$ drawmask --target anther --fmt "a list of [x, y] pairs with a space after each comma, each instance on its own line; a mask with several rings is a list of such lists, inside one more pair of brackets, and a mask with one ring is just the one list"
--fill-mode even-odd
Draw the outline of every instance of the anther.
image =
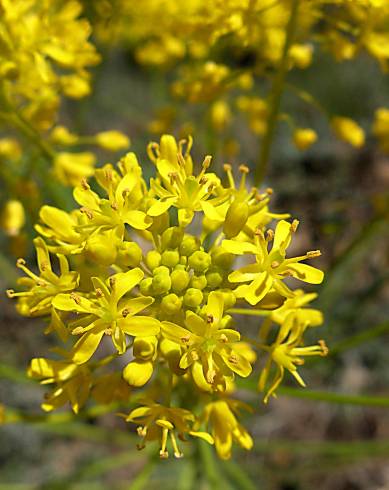
[[275, 269], [280, 266], [280, 263], [277, 261], [273, 261], [271, 264], [271, 268], [274, 269]]
[[238, 358], [235, 354], [231, 354], [231, 356], [229, 358], [229, 362], [232, 364], [237, 365], [238, 363]]
[[47, 270], [47, 269], [49, 265], [47, 261], [43, 261], [40, 266], [41, 271], [43, 271]]
[[12, 289], [7, 289], [6, 292], [7, 297], [9, 298], [13, 298], [15, 294], [15, 291]]
[[85, 214], [88, 218], [89, 219], [93, 219], [93, 212], [85, 207], [81, 207], [80, 210], [81, 213]]
[[112, 335], [113, 331], [113, 329], [111, 328], [107, 328], [104, 330], [104, 334], [110, 336]]
[[146, 447], [145, 444], [137, 443], [136, 446], [137, 450], [139, 450], [139, 451], [144, 449]]
[[242, 164], [242, 165], [239, 166], [239, 171], [243, 173], [248, 174], [250, 170], [249, 169], [247, 166]]
[[83, 327], [79, 326], [75, 328], [71, 331], [72, 335], [79, 335], [83, 333], [84, 331]]
[[89, 190], [90, 188], [89, 184], [88, 184], [86, 179], [84, 177], [81, 181], [81, 186], [83, 190]]
[[101, 288], [96, 288], [95, 290], [96, 296], [97, 298], [101, 298], [103, 295], [103, 290], [102, 292]]
[[270, 229], [269, 228], [266, 232], [266, 240], [268, 241], [272, 241], [274, 238], [274, 231]]
[[214, 318], [212, 314], [207, 314], [206, 319], [207, 323], [212, 323], [214, 322]]
[[321, 256], [321, 251], [319, 250], [316, 250], [312, 251], [308, 251], [306, 254], [307, 258], [313, 258]]
[[226, 172], [228, 172], [232, 171], [232, 166], [229, 164], [224, 164], [223, 166], [223, 170]]
[[147, 433], [147, 429], [146, 427], [138, 426], [136, 430], [138, 435], [141, 437], [145, 437]]
[[205, 170], [209, 168], [211, 164], [212, 156], [208, 155], [207, 155], [204, 160], [202, 164], [202, 168]]
[[199, 356], [197, 352], [196, 351], [192, 351], [190, 354], [190, 356], [193, 361], [197, 361], [199, 360]]
[[17, 259], [16, 264], [16, 266], [20, 268], [21, 267], [25, 266], [26, 265], [26, 261], [22, 258], [18, 258], [20, 259]]
[[168, 459], [168, 455], [169, 456], [167, 451], [160, 450], [159, 455], [161, 459]]
[[112, 202], [114, 203], [111, 203], [111, 208], [116, 211], [118, 210], [118, 204], [116, 202]]
[[201, 185], [205, 185], [208, 181], [208, 179], [207, 178], [203, 176], [199, 181], [200, 186]]
[[318, 341], [318, 343], [322, 350], [321, 356], [325, 357], [326, 356], [328, 355], [329, 351], [329, 350], [324, 340], [322, 339]]
[[186, 335], [186, 336], [181, 337], [181, 341], [184, 343], [188, 343], [190, 340], [190, 335]]
[[296, 218], [291, 224], [290, 227], [291, 232], [295, 233], [298, 227], [299, 223], [299, 222]]
[[269, 189], [268, 187], [265, 191], [266, 194], [271, 195], [272, 195], [274, 191], [273, 190], [273, 189], [269, 187]]
[[128, 308], [124, 308], [126, 309], [123, 309], [122, 314], [123, 318], [125, 318], [130, 314], [130, 310]]
[[109, 279], [109, 283], [112, 289], [113, 288], [115, 287], [116, 279], [114, 277], [110, 277]]
[[228, 342], [228, 338], [225, 334], [221, 334], [219, 338], [219, 341], [223, 343], [227, 343]]
[[213, 384], [216, 376], [216, 371], [213, 369], [211, 369], [207, 372], [206, 379], [209, 384]]
[[81, 301], [81, 299], [76, 293], [72, 292], [71, 294], [70, 292], [70, 298], [74, 301], [75, 301], [76, 304], [80, 305]]

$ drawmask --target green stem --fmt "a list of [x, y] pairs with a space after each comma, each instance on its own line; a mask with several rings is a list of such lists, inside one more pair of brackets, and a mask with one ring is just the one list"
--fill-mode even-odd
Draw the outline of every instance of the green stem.
[[330, 355], [333, 356], [337, 355], [349, 349], [351, 349], [365, 343], [389, 332], [389, 322], [383, 322], [372, 328], [364, 331], [354, 335], [351, 337], [339, 342], [332, 347], [331, 346]]
[[255, 175], [255, 185], [257, 186], [261, 184], [267, 173], [272, 143], [274, 138], [280, 106], [286, 75], [288, 68], [288, 56], [290, 48], [292, 44], [297, 24], [297, 17], [299, 0], [292, 0], [292, 3], [290, 15], [286, 30], [286, 36], [280, 63], [274, 79], [269, 98], [269, 104], [270, 112], [268, 116], [267, 128], [261, 144], [260, 153]]

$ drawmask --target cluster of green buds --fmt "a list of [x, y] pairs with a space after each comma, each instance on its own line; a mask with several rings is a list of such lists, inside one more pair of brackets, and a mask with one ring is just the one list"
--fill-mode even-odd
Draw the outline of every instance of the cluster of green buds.
[[[55, 351], [56, 359], [36, 358], [32, 360], [29, 375], [53, 387], [41, 407], [47, 412], [69, 403], [76, 413], [93, 399], [98, 403], [116, 402], [131, 409], [125, 420], [137, 424], [142, 448], [149, 441], [159, 440], [161, 458], [167, 458], [170, 445], [176, 458], [182, 456], [176, 437], [193, 436], [214, 444], [220, 458], [230, 458], [233, 441], [250, 450], [254, 441], [238, 421], [240, 408], [249, 408], [235, 396], [240, 379], [255, 375], [266, 402], [276, 391], [287, 370], [303, 387], [304, 382], [297, 370], [306, 356], [327, 354], [324, 340], [308, 347], [303, 342], [307, 328], [319, 326], [323, 321], [321, 312], [308, 306], [317, 295], [292, 288], [295, 280], [318, 285], [323, 279], [322, 271], [302, 262], [321, 255], [317, 250], [295, 257], [287, 257], [287, 250], [298, 227], [298, 220], [288, 220], [289, 215], [272, 214], [268, 206], [273, 191], [247, 187], [248, 168], [241, 165], [235, 173], [230, 165], [224, 165], [225, 181], [209, 171], [211, 157], [207, 156], [196, 175], [190, 151], [192, 139], [177, 142], [171, 135], [163, 135], [159, 143], [150, 143], [148, 153], [156, 168], [156, 176], [146, 183], [135, 153], [129, 153], [121, 159], [116, 169], [110, 163], [95, 171], [93, 181], [82, 180], [74, 190], [74, 198], [80, 207], [70, 212], [48, 206], [42, 207], [36, 230], [40, 235], [35, 241], [39, 271], [33, 273], [20, 258], [16, 264], [27, 276], [20, 279], [21, 292], [8, 291], [8, 296], [18, 298], [17, 310], [24, 316], [43, 317], [47, 322], [45, 333], [56, 336], [61, 345]], [[256, 315], [259, 321], [257, 336], [250, 336], [241, 315]]]

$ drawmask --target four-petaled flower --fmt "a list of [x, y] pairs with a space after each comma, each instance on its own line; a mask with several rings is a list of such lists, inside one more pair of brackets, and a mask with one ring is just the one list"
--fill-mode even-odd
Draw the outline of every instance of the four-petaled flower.
[[142, 279], [144, 275], [141, 269], [136, 268], [124, 273], [118, 273], [110, 277], [105, 283], [96, 277], [91, 278], [95, 288], [94, 298], [87, 298], [76, 292], [69, 294], [60, 294], [54, 298], [53, 305], [59, 310], [73, 312], [79, 314], [77, 319], [72, 324], [72, 334], [82, 335], [73, 347], [72, 358], [76, 364], [81, 364], [89, 360], [96, 350], [104, 334], [111, 336], [112, 341], [119, 354], [123, 354], [126, 349], [126, 335], [137, 336], [146, 336], [159, 334], [160, 322], [151, 316], [142, 316], [136, 315], [154, 302], [152, 297], [141, 296], [134, 298], [126, 298], [125, 295], [131, 291]]

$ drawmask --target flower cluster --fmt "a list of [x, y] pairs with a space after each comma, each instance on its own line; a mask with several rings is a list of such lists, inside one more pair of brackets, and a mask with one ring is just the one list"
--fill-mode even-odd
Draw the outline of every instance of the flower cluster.
[[[56, 351], [58, 359], [37, 358], [32, 360], [28, 375], [54, 387], [42, 405], [44, 410], [52, 410], [69, 402], [76, 413], [92, 398], [100, 403], [118, 402], [135, 406], [125, 417], [127, 421], [137, 424], [142, 448], [147, 441], [159, 440], [161, 458], [167, 457], [170, 444], [176, 457], [182, 457], [176, 438], [199, 437], [216, 446], [220, 458], [229, 458], [233, 441], [246, 449], [252, 448], [252, 439], [238, 420], [240, 409], [247, 406], [233, 396], [240, 378], [256, 377], [265, 402], [275, 393], [287, 370], [304, 387], [304, 382], [298, 370], [306, 356], [327, 354], [323, 339], [316, 345], [304, 346], [304, 334], [308, 329], [322, 325], [322, 314], [308, 305], [317, 295], [292, 288], [295, 281], [318, 285], [323, 279], [323, 272], [305, 262], [321, 255], [317, 250], [294, 257], [286, 253], [298, 228], [298, 221], [269, 211], [271, 191], [248, 187], [248, 168], [242, 164], [236, 173], [230, 165], [225, 165], [225, 181], [210, 171], [211, 157], [206, 156], [198, 172], [191, 156], [192, 139], [177, 142], [171, 135], [163, 135], [159, 143], [149, 144], [148, 153], [156, 169], [156, 176], [146, 183], [135, 153], [129, 153], [121, 159], [116, 168], [109, 164], [95, 171], [95, 185], [82, 179], [74, 190], [74, 198], [80, 207], [70, 212], [43, 205], [36, 229], [40, 235], [35, 241], [39, 272], [33, 273], [20, 258], [16, 264], [27, 276], [20, 279], [21, 292], [8, 291], [8, 296], [18, 298], [17, 308], [21, 315], [47, 318], [46, 333], [54, 334], [62, 344]], [[249, 313], [261, 320], [257, 335], [249, 335], [240, 315]]]
[[[96, 157], [91, 151], [78, 152], [81, 145], [94, 145], [109, 151], [123, 150], [129, 148], [129, 138], [117, 131], [104, 131], [93, 136], [81, 136], [74, 134], [57, 121], [62, 97], [81, 99], [91, 93], [91, 74], [89, 69], [100, 61], [100, 56], [90, 41], [91, 25], [82, 15], [82, 4], [76, 0], [64, 2], [57, 0], [31, 0], [19, 2], [0, 0], [0, 165], [2, 169], [0, 180], [1, 189], [0, 200], [1, 214], [0, 225], [6, 235], [18, 238], [27, 218], [35, 215], [40, 204], [42, 174], [52, 175], [64, 185], [76, 185], [82, 177], [92, 176]], [[45, 167], [38, 167], [43, 156]], [[78, 151], [70, 153], [69, 149]]]
[[[177, 111], [181, 117], [185, 103], [200, 105], [207, 114], [211, 126], [217, 133], [222, 128], [226, 138], [226, 152], [235, 147], [227, 144], [233, 133], [231, 113], [241, 113], [248, 121], [248, 127], [256, 134], [263, 134], [266, 128], [268, 107], [272, 102], [261, 85], [271, 79], [285, 56], [285, 71], [306, 69], [314, 62], [316, 52], [322, 51], [330, 54], [336, 62], [350, 61], [365, 53], [377, 61], [382, 70], [387, 72], [389, 56], [389, 4], [381, 0], [281, 0], [277, 1], [265, 0], [189, 0], [183, 3], [179, 1], [145, 0], [140, 4], [126, 0], [99, 0], [94, 3], [93, 21], [98, 39], [104, 43], [121, 43], [131, 48], [137, 61], [154, 69], [175, 71], [175, 79], [171, 87], [172, 96], [179, 102], [181, 110]], [[329, 114], [310, 94], [295, 87], [287, 87], [296, 95], [322, 112], [336, 137], [357, 148], [364, 144], [364, 131], [355, 121], [343, 116]], [[282, 117], [291, 129], [291, 139], [297, 149], [306, 150], [319, 138], [313, 129], [304, 127], [307, 122], [290, 113]], [[149, 129], [158, 133], [171, 129], [175, 117], [163, 110], [150, 125]], [[284, 50], [289, 28], [293, 34], [285, 54]], [[185, 133], [188, 120], [179, 120]], [[252, 100], [255, 104], [245, 104], [244, 100]], [[294, 19], [292, 29], [290, 23], [291, 15]], [[298, 4], [294, 14], [293, 4]], [[190, 109], [183, 114], [192, 114]], [[265, 95], [257, 97], [260, 91]]]

